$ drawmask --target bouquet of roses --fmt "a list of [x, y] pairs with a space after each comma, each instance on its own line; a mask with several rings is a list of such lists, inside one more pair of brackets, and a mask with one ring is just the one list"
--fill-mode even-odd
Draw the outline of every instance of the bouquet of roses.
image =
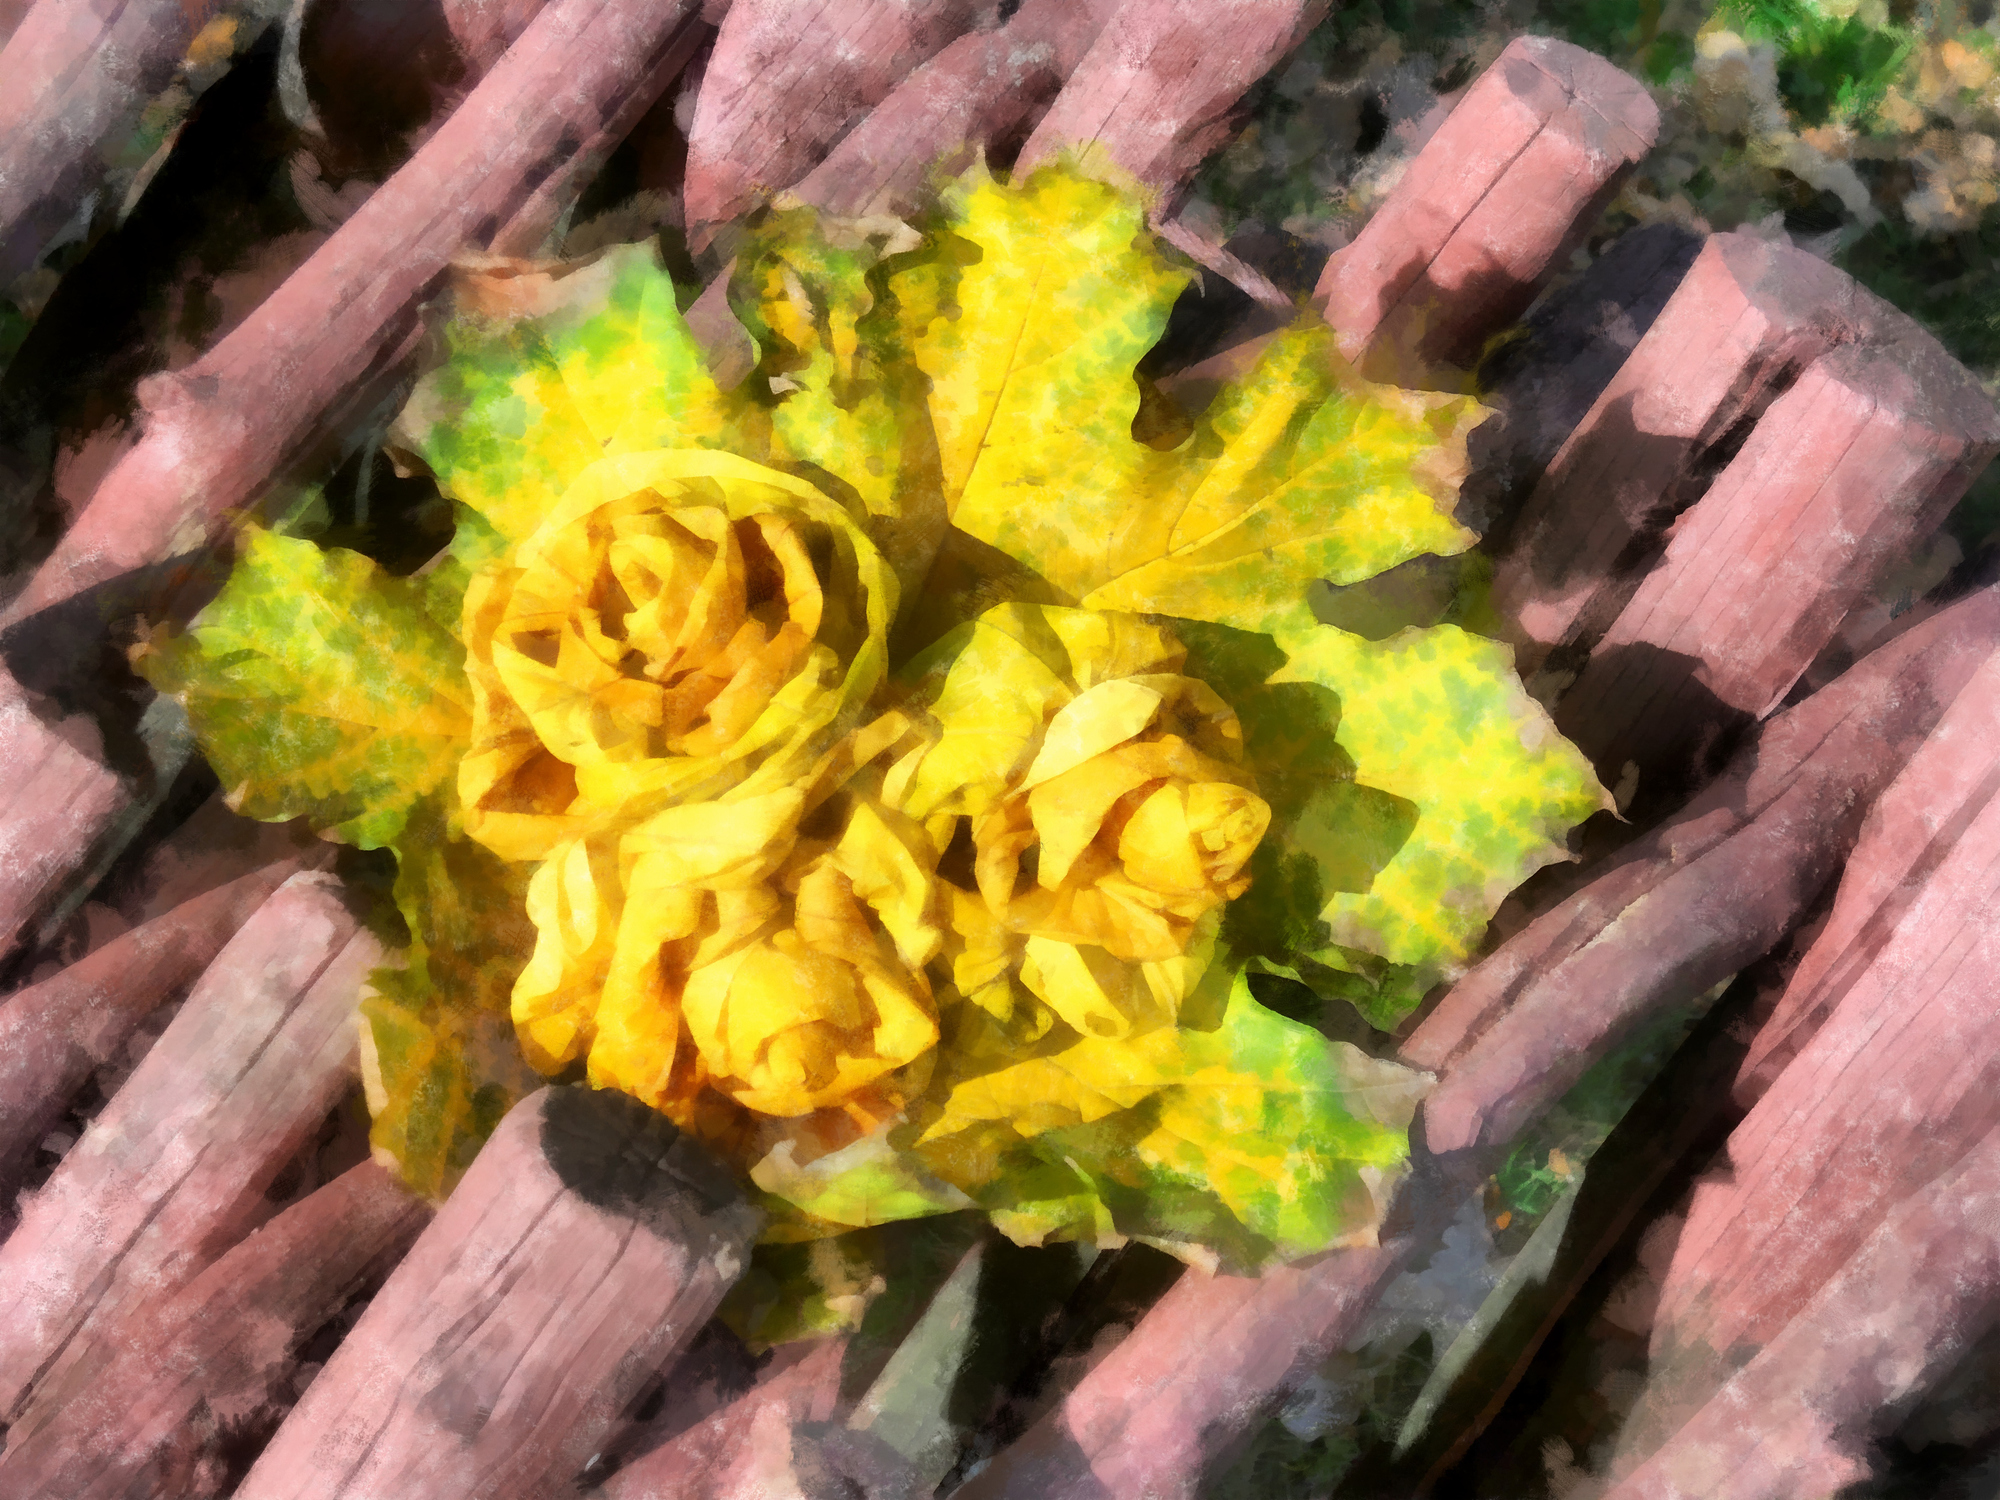
[[715, 384], [651, 250], [627, 246], [580, 265], [494, 264], [463, 279], [438, 361], [398, 420], [397, 439], [456, 505], [452, 546], [411, 577], [310, 540], [251, 529], [225, 589], [185, 632], [142, 650], [142, 670], [182, 700], [237, 807], [257, 818], [309, 817], [332, 838], [394, 852], [407, 955], [359, 1000], [375, 1144], [420, 1191], [443, 1194], [509, 1103], [547, 1075], [629, 1092], [706, 1142], [762, 1191], [775, 1241], [975, 1207], [1015, 1241], [1144, 1239], [1201, 1262], [1249, 1267], [1372, 1236], [1426, 1080], [1259, 1003], [1252, 977], [1282, 975], [1388, 1026], [1467, 959], [1497, 903], [1606, 800], [1587, 765], [1519, 686], [1507, 648], [1448, 622], [1370, 640], [1318, 622], [1309, 595], [1476, 541], [1451, 513], [1474, 401], [1362, 384], [1309, 313], [1271, 342], [1252, 373], [1191, 417], [1134, 374], [1189, 277], [1149, 236], [1141, 196], [1060, 166], [1010, 186], [978, 171], [953, 187], [935, 224], [830, 220], [780, 207], [744, 228], [731, 294], [762, 361], [735, 390]]

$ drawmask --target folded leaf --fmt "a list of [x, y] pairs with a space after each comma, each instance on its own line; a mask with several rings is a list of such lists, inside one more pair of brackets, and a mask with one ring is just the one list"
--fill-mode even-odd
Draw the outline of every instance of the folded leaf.
[[226, 585], [184, 634], [142, 652], [136, 664], [156, 687], [179, 697], [234, 807], [248, 817], [276, 821], [298, 817], [365, 849], [394, 841], [416, 802], [454, 773], [471, 729], [462, 647], [426, 608], [420, 584], [390, 576], [361, 555], [251, 529]]

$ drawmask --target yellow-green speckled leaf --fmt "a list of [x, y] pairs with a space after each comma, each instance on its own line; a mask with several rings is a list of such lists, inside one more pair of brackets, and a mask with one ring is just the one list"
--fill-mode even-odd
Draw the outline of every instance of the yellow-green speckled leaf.
[[1338, 695], [1338, 742], [1354, 764], [1355, 781], [1414, 808], [1414, 823], [1365, 891], [1334, 891], [1321, 913], [1333, 943], [1411, 967], [1422, 985], [1455, 974], [1474, 950], [1500, 901], [1538, 868], [1567, 857], [1568, 830], [1612, 803], [1582, 754], [1559, 734], [1543, 708], [1528, 697], [1515, 673], [1510, 648], [1448, 625], [1406, 630], [1375, 643], [1319, 623], [1301, 606], [1276, 624], [1275, 639], [1290, 661], [1271, 681], [1316, 684]]
[[474, 297], [446, 328], [447, 359], [421, 381], [397, 423], [396, 439], [427, 462], [444, 492], [479, 515], [501, 537], [512, 542], [529, 534], [586, 465], [611, 454], [675, 447], [723, 448], [757, 458], [765, 445], [761, 415], [745, 396], [718, 390], [677, 307], [672, 284], [650, 247], [627, 245], [548, 282], [508, 294], [504, 316], [481, 315]]
[[377, 972], [362, 1002], [364, 1073], [372, 1119], [371, 1144], [394, 1159], [400, 1176], [414, 1191], [439, 1199], [449, 1191], [508, 1108], [543, 1082], [522, 1060], [510, 1014], [510, 993], [535, 939], [524, 905], [530, 866], [508, 864], [461, 834], [453, 814], [454, 790], [449, 784], [417, 804], [395, 845], [398, 867], [393, 896], [410, 932], [404, 966]]
[[1194, 435], [1173, 451], [1174, 473], [1159, 478], [1103, 560], [1103, 579], [1080, 600], [1087, 607], [1155, 612], [1260, 630], [1272, 614], [1293, 605], [1312, 581], [1353, 584], [1423, 554], [1449, 555], [1470, 548], [1477, 536], [1452, 518], [1449, 506], [1465, 466], [1465, 435], [1486, 412], [1468, 399], [1363, 384], [1342, 364], [1323, 320], [1306, 318], [1277, 338], [1244, 382], [1224, 389], [1196, 421]]
[[420, 584], [390, 576], [360, 554], [252, 529], [224, 588], [184, 633], [145, 653], [137, 664], [154, 686], [179, 698], [234, 807], [249, 817], [277, 821], [300, 817], [362, 848], [382, 847], [396, 839], [416, 802], [454, 774], [469, 739], [470, 717], [461, 646], [429, 611]]
[[792, 1141], [782, 1141], [750, 1170], [756, 1186], [832, 1229], [864, 1227], [971, 1207], [971, 1200], [955, 1188], [929, 1175], [912, 1156], [895, 1150], [890, 1143], [891, 1128], [886, 1126], [848, 1145], [803, 1164], [795, 1162]]
[[998, 1171], [970, 1190], [1001, 1228], [1019, 1239], [1101, 1237], [1105, 1227], [1171, 1249], [1216, 1251], [1236, 1270], [1316, 1252], [1373, 1228], [1386, 1195], [1382, 1188], [1407, 1157], [1410, 1114], [1428, 1086], [1428, 1077], [1338, 1043], [1257, 1003], [1240, 971], [1234, 976], [1219, 1028], [1209, 1032], [1169, 1028], [1118, 1041], [1094, 1038], [957, 1083], [917, 1149], [950, 1173], [966, 1156], [951, 1149], [954, 1133], [1007, 1126], [1019, 1144], [997, 1156]]
[[384, 971], [361, 999], [363, 1073], [372, 1115], [370, 1145], [394, 1159], [398, 1175], [415, 1192], [434, 1200], [444, 1199], [508, 1109], [535, 1084], [507, 1084], [508, 1074], [523, 1071], [511, 1022], [505, 1014], [458, 1010], [413, 1002], [387, 980], [394, 971]]
[[921, 375], [910, 361], [895, 300], [877, 295], [889, 280], [876, 269], [889, 257], [922, 243], [914, 231], [898, 222], [829, 220], [802, 208], [771, 214], [749, 231], [738, 251], [734, 290], [740, 316], [765, 353], [758, 371], [779, 396], [770, 414], [772, 463], [800, 469], [849, 500], [898, 575], [905, 598], [916, 596], [948, 526], [937, 445], [926, 411]]
[[1189, 274], [1168, 264], [1153, 243], [1139, 198], [1054, 164], [1011, 187], [980, 172], [967, 177], [954, 198], [951, 231], [934, 252], [892, 278], [907, 309], [916, 361], [931, 381], [930, 406], [954, 525], [1039, 572], [1072, 598], [1096, 584], [1092, 543], [1128, 521], [1136, 496], [1163, 458], [1130, 435], [1140, 399], [1133, 368], [1159, 337]]

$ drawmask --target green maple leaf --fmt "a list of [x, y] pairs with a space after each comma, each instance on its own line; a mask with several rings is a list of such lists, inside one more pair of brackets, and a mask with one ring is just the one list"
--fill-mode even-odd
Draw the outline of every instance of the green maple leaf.
[[[671, 280], [649, 247], [625, 246], [557, 275], [485, 283], [447, 328], [445, 360], [420, 382], [394, 428], [395, 439], [426, 462], [444, 492], [478, 517], [490, 533], [508, 544], [529, 535], [586, 466], [610, 455], [664, 448], [714, 447], [757, 458], [767, 445], [761, 413], [744, 395], [719, 391], [678, 308]], [[498, 301], [498, 310], [488, 309], [478, 295]]]
[[319, 829], [364, 848], [384, 847], [397, 837], [416, 802], [454, 774], [470, 728], [461, 646], [427, 609], [421, 584], [390, 576], [361, 555], [252, 530], [223, 590], [196, 618], [188, 631], [142, 654], [136, 665], [156, 687], [179, 698], [234, 807], [249, 817], [275, 821], [305, 816]]
[[[1343, 843], [1381, 858], [1363, 886], [1336, 877], [1325, 882], [1321, 918], [1334, 947], [1317, 956], [1336, 967], [1353, 968], [1351, 952], [1374, 955], [1401, 970], [1369, 1018], [1377, 1025], [1394, 1024], [1436, 982], [1461, 973], [1503, 898], [1540, 867], [1569, 858], [1567, 831], [1612, 803], [1586, 758], [1557, 731], [1542, 706], [1529, 698], [1514, 673], [1511, 649], [1453, 626], [1408, 629], [1377, 643], [1317, 623], [1302, 603], [1277, 623], [1274, 639], [1289, 659], [1272, 684], [1308, 683], [1338, 696], [1338, 743], [1354, 763], [1356, 785], [1379, 794], [1373, 799], [1324, 798], [1304, 812], [1289, 832], [1293, 845], [1331, 851]], [[1407, 809], [1408, 834], [1394, 841], [1394, 825]], [[1336, 862], [1321, 855], [1322, 868], [1338, 870]]]
[[[1175, 1027], [1120, 1041], [1094, 1038], [955, 1081], [916, 1149], [948, 1173], [969, 1156], [996, 1155], [1001, 1168], [970, 1190], [998, 1225], [1016, 1239], [1135, 1237], [1199, 1259], [1203, 1250], [1219, 1253], [1238, 1271], [1318, 1251], [1374, 1224], [1407, 1153], [1410, 1114], [1428, 1086], [1428, 1076], [1366, 1055], [1259, 1005], [1240, 970], [1219, 977], [1228, 990], [1219, 1025], [1208, 1032]], [[969, 1154], [959, 1136], [985, 1136]]]
[[1611, 803], [1586, 759], [1556, 731], [1546, 712], [1520, 685], [1509, 648], [1454, 626], [1411, 627], [1376, 642], [1318, 623], [1301, 601], [1273, 619], [1274, 635], [1176, 621], [1191, 650], [1189, 670], [1211, 682], [1239, 710], [1247, 760], [1273, 810], [1271, 827], [1251, 862], [1252, 886], [1226, 914], [1222, 940], [1233, 954], [1294, 975], [1301, 960], [1359, 974], [1367, 984], [1338, 986], [1377, 1027], [1392, 1028], [1437, 981], [1460, 973], [1504, 896], [1543, 865], [1568, 858], [1567, 830]]
[[433, 1199], [445, 1196], [509, 1107], [544, 1082], [520, 1057], [510, 1013], [511, 990], [535, 939], [524, 905], [529, 869], [503, 861], [459, 832], [453, 816], [454, 799], [449, 788], [418, 803], [396, 844], [395, 902], [408, 927], [409, 943], [402, 966], [377, 972], [362, 1000], [364, 1079], [371, 1099], [371, 1143], [393, 1157], [406, 1184]]

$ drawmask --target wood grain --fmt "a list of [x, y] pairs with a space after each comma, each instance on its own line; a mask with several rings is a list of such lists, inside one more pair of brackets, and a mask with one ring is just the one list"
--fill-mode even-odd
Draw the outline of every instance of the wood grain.
[[689, 131], [685, 207], [691, 245], [705, 248], [716, 227], [747, 212], [756, 202], [800, 181], [832, 146], [915, 69], [969, 29], [998, 25], [998, 0], [734, 0], [717, 35]]
[[20, 1224], [0, 1249], [0, 1421], [18, 1417], [33, 1387], [79, 1347], [78, 1335], [94, 1319], [116, 1321], [134, 1305], [170, 1294], [190, 1281], [252, 1228], [265, 1210], [264, 1190], [322, 1122], [355, 1076], [354, 1006], [359, 982], [380, 960], [380, 946], [356, 925], [330, 876], [296, 874], [260, 907], [209, 967], [170, 1026], [42, 1188], [24, 1202]]
[[1495, 607], [1516, 627], [1517, 661], [1524, 675], [1533, 674], [1553, 650], [1590, 646], [1608, 628], [1663, 545], [1666, 529], [1708, 484], [1720, 462], [1713, 456], [1741, 439], [1767, 406], [1818, 356], [1881, 325], [1891, 309], [1836, 268], [1790, 245], [1736, 232], [1710, 236], [1652, 324], [1562, 442], [1523, 508], [1494, 572]]
[[1357, 1328], [1377, 1295], [1413, 1254], [1423, 1236], [1414, 1233], [1385, 1239], [1379, 1248], [1337, 1250], [1307, 1265], [1278, 1267], [1257, 1278], [1193, 1273], [1182, 1276], [1136, 1326], [1059, 1404], [956, 1491], [953, 1500], [1126, 1500], [1196, 1500], [1207, 1467]]
[[296, 861], [281, 861], [195, 898], [117, 938], [56, 975], [0, 1001], [0, 1201], [12, 1195], [38, 1143], [94, 1069], [118, 1055], [143, 1019], [161, 1004], [184, 993], [263, 902], [298, 868]]
[[8, 1430], [0, 1464], [0, 1497], [114, 1500], [134, 1494], [214, 1494], [219, 1443], [225, 1436], [268, 1420], [271, 1410], [289, 1404], [299, 1345], [356, 1294], [380, 1281], [429, 1219], [431, 1211], [374, 1162], [359, 1164], [275, 1217], [169, 1298], [135, 1306], [123, 1322], [102, 1328], [82, 1357], [38, 1394], [27, 1413]]
[[622, 1094], [563, 1086], [539, 1091], [515, 1107], [265, 1450], [237, 1492], [239, 1500], [320, 1497], [427, 1500], [443, 1494], [542, 1500], [569, 1487], [637, 1391], [705, 1322], [742, 1267], [761, 1220], [730, 1175], [656, 1112]]
[[0, 764], [8, 767], [4, 785], [0, 785], [0, 956], [16, 946], [66, 879], [89, 859], [100, 838], [133, 803], [131, 789], [105, 764], [97, 728], [81, 717], [47, 723], [13, 675], [0, 665]]
[[1709, 491], [1676, 521], [1666, 550], [1594, 649], [1577, 680], [1557, 703], [1555, 722], [1611, 782], [1630, 764], [1647, 773], [1677, 775], [1703, 758], [1706, 738], [1731, 721], [1759, 720], [1775, 709], [1830, 640], [1849, 609], [1945, 515], [2000, 448], [2000, 413], [1972, 375], [1899, 313], [1893, 342], [1844, 345], [1816, 359], [1769, 408]]
[[750, 1391], [618, 1470], [600, 1490], [604, 1500], [675, 1500], [699, 1494], [710, 1500], [758, 1500], [796, 1482], [791, 1469], [792, 1432], [802, 1424], [830, 1422], [837, 1402], [845, 1339], [835, 1338], [812, 1343], [801, 1350], [782, 1345]]
[[[1661, 1352], [1699, 1343], [1715, 1350], [1767, 1343], [1848, 1257], [1897, 1200], [1941, 1174], [2000, 1117], [2000, 777], [1993, 769], [1992, 748], [2000, 731], [2000, 659], [1992, 659], [1975, 676], [1885, 796], [1852, 863], [1832, 916], [1756, 1046], [1747, 1066], [1758, 1101], [1729, 1140], [1726, 1171], [1699, 1183], [1662, 1293], [1654, 1340]], [[1792, 1038], [1820, 1020], [1802, 1047]]]
[[1101, 156], [1171, 200], [1203, 160], [1229, 137], [1240, 98], [1302, 39], [1327, 11], [1327, 0], [1231, 0], [1224, 4], [1188, 6], [1173, 0], [1127, 0], [1108, 19], [1021, 150], [1015, 170], [1024, 173], [1068, 150]]
[[964, 34], [906, 76], [794, 186], [798, 198], [832, 213], [849, 216], [884, 213], [905, 216], [922, 207], [935, 173], [967, 164], [976, 150], [1002, 149], [1041, 114], [1079, 65], [1109, 15], [1117, 10], [1117, 0], [1024, 0], [1017, 12], [997, 28]]
[[2000, 1133], [1988, 1132], [1945, 1173], [1897, 1206], [1806, 1306], [1672, 1438], [1610, 1491], [1607, 1500], [1787, 1500], [1793, 1496], [1834, 1494], [1869, 1477], [1873, 1445], [2000, 1315]]
[[143, 107], [172, 79], [195, 36], [219, 9], [218, 0], [126, 0], [122, 3], [77, 4], [70, 0], [43, 0], [29, 11], [0, 50], [0, 285], [10, 282], [35, 264], [44, 248], [106, 177], [111, 148], [138, 123]]
[[1525, 310], [1542, 281], [1589, 228], [1618, 184], [1651, 147], [1658, 131], [1658, 110], [1643, 86], [1596, 55], [1552, 38], [1518, 37], [1470, 87], [1354, 241], [1331, 257], [1314, 292], [1347, 355], [1371, 378], [1420, 377], [1428, 365], [1470, 366], [1485, 341]]
[[[1595, 404], [1656, 324], [1703, 247], [1705, 238], [1677, 225], [1657, 222], [1623, 233], [1579, 278], [1539, 301], [1523, 319], [1518, 336], [1500, 343], [1481, 362], [1482, 402], [1500, 411], [1503, 420], [1485, 422], [1471, 434], [1472, 470], [1461, 489], [1457, 513], [1500, 553], [1495, 573], [1508, 564], [1507, 539], [1535, 529], [1528, 505], [1556, 456], [1585, 423]], [[1586, 495], [1560, 513], [1584, 525], [1595, 512], [1598, 496]], [[1531, 673], [1532, 665], [1517, 639], [1517, 665]]]

